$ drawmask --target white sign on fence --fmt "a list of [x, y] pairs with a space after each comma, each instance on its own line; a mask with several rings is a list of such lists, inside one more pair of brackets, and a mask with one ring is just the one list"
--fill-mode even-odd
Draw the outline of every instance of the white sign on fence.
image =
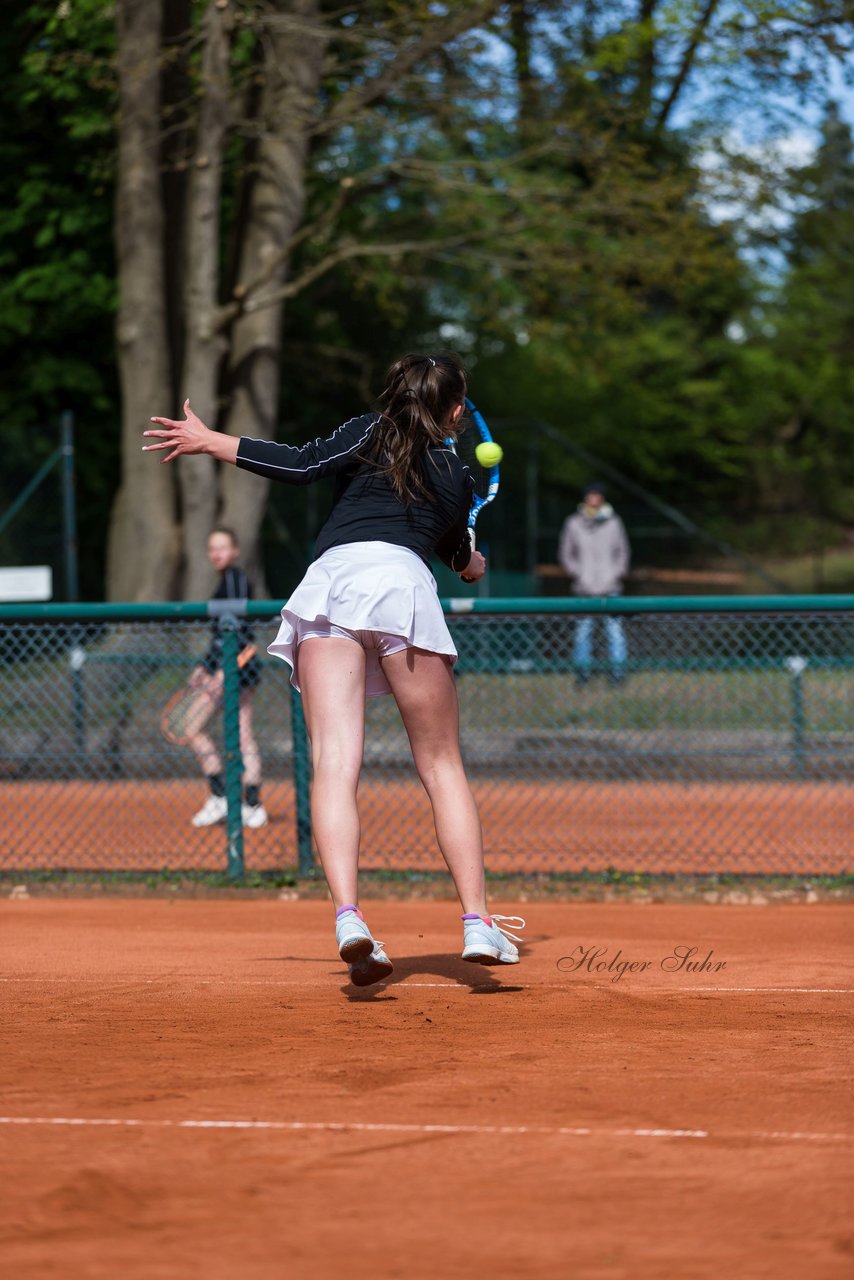
[[53, 593], [52, 582], [52, 570], [50, 566], [34, 566], [28, 567], [0, 568], [0, 602], [50, 601]]

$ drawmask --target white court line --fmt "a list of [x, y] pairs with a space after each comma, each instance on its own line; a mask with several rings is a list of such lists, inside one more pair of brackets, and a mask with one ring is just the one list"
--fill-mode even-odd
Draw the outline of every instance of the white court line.
[[[741, 994], [854, 994], [854, 988], [816, 988], [777, 986], [758, 987], [722, 986], [689, 985], [688, 978], [683, 986], [647, 986], [641, 981], [622, 980], [618, 982], [590, 983], [568, 977], [565, 981], [534, 983], [508, 982], [514, 988], [528, 990], [549, 989], [570, 990], [574, 985], [583, 989], [629, 991], [656, 994], [736, 993]], [[328, 989], [330, 984], [343, 979], [343, 974], [331, 973], [328, 982], [301, 982], [290, 979], [264, 978], [233, 978], [225, 975], [213, 976], [160, 974], [150, 977], [112, 972], [109, 976], [110, 982], [136, 982], [152, 985], [178, 981], [200, 985], [227, 984], [231, 986], [252, 986], [257, 985], [315, 990]], [[451, 980], [440, 982], [406, 981], [376, 984], [372, 990], [405, 990], [415, 988], [427, 988], [468, 993], [472, 990], [497, 989], [502, 985], [496, 977], [495, 982], [464, 983]], [[50, 975], [0, 976], [0, 982], [34, 984], [96, 982], [108, 991], [103, 977], [95, 975], [68, 976]]]
[[[640, 982], [633, 984], [629, 981], [589, 984], [580, 980], [575, 984], [582, 988], [605, 990], [619, 989], [661, 994], [696, 994], [706, 992], [729, 993], [854, 994], [854, 988], [755, 987], [717, 987], [699, 985], [686, 986], [650, 987]], [[382, 983], [383, 989], [432, 988], [466, 991], [474, 989], [493, 989], [493, 984], [483, 982], [471, 985], [448, 982], [435, 983], [403, 981], [399, 983]], [[520, 983], [512, 982], [508, 985], [527, 990], [548, 989], [569, 989], [573, 984], [571, 979], [564, 982], [552, 983]], [[265, 980], [247, 980], [247, 983], [265, 983], [277, 985], [302, 985], [269, 979]], [[231, 981], [224, 978], [219, 981]], [[209, 982], [216, 980], [202, 980]]]
[[[699, 985], [680, 987], [649, 987], [641, 983], [621, 982], [588, 984], [580, 981], [575, 984], [582, 989], [607, 990], [628, 990], [662, 994], [696, 994], [706, 992], [735, 993], [848, 994], [854, 994], [854, 988], [741, 987], [708, 987]], [[404, 981], [399, 983], [385, 982], [376, 989], [397, 990], [415, 988], [434, 988], [467, 992], [472, 990], [499, 989], [503, 984], [498, 981], [494, 984], [482, 982], [477, 984], [445, 983], [429, 983]], [[569, 981], [558, 983], [509, 983], [514, 989], [535, 990], [546, 989], [567, 990], [574, 984]], [[266, 980], [271, 985], [308, 985], [285, 982], [278, 983], [274, 980]], [[210, 984], [212, 980], [205, 980]]]
[[854, 1134], [781, 1131], [712, 1132], [700, 1129], [642, 1128], [608, 1128], [582, 1126], [490, 1125], [344, 1122], [271, 1121], [255, 1120], [186, 1120], [115, 1118], [0, 1116], [0, 1125], [25, 1126], [143, 1128], [208, 1130], [249, 1130], [295, 1132], [384, 1133], [428, 1135], [493, 1136], [621, 1137], [647, 1139], [652, 1138], [772, 1141], [811, 1141], [854, 1142]]
[[[854, 988], [814, 988], [792, 987], [715, 987], [698, 985], [694, 987], [645, 987], [640, 983], [632, 990], [643, 990], [651, 993], [668, 994], [677, 993], [694, 994], [706, 992], [731, 993], [752, 993], [819, 994], [854, 994]], [[624, 985], [616, 982], [605, 984], [593, 984], [596, 989], [609, 989]]]

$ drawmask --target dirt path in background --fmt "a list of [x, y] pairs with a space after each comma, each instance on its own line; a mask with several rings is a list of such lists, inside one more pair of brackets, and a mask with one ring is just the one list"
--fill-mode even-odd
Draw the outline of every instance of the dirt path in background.
[[[602, 871], [608, 868], [652, 874], [740, 873], [744, 874], [841, 875], [852, 872], [851, 841], [840, 839], [840, 832], [854, 831], [854, 787], [828, 783], [729, 783], [713, 784], [566, 782], [521, 783], [503, 779], [475, 779], [474, 788], [482, 813], [489, 868], [496, 872]], [[205, 797], [198, 782], [124, 782], [0, 783], [0, 808], [5, 818], [0, 837], [0, 868], [224, 870], [226, 860], [224, 827], [194, 830], [189, 818]], [[434, 842], [429, 806], [419, 782], [366, 778], [360, 788], [364, 868], [428, 870], [443, 866]], [[258, 871], [297, 866], [296, 818], [291, 784], [268, 783], [263, 794], [273, 820], [266, 828], [245, 832], [246, 867]]]

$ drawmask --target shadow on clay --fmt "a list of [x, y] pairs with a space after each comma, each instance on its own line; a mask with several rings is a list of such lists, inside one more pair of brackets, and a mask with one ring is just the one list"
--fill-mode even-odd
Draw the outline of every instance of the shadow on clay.
[[343, 994], [354, 1001], [398, 998], [391, 995], [394, 987], [403, 983], [408, 978], [423, 978], [451, 979], [459, 986], [468, 988], [470, 994], [483, 995], [508, 994], [524, 990], [522, 986], [506, 985], [499, 980], [498, 973], [509, 966], [498, 966], [494, 968], [472, 964], [444, 954], [428, 954], [413, 956], [393, 956], [394, 972], [386, 980], [368, 987], [357, 987], [347, 981], [341, 988]]

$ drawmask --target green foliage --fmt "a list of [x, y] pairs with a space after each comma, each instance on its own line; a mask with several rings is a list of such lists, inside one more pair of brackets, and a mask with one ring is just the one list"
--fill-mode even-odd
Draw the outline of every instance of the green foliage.
[[[401, 92], [380, 135], [369, 120], [345, 152], [334, 144], [315, 169], [314, 202], [330, 201], [335, 179], [353, 182], [353, 194], [335, 228], [357, 240], [376, 236], [424, 241], [424, 258], [367, 260], [337, 273], [337, 307], [320, 305], [315, 317], [324, 335], [317, 349], [359, 352], [356, 375], [379, 368], [399, 345], [459, 345], [475, 366], [478, 398], [502, 416], [540, 416], [566, 427], [580, 443], [623, 463], [663, 493], [683, 494], [687, 475], [697, 493], [696, 475], [741, 475], [746, 441], [729, 407], [740, 353], [725, 337], [726, 324], [748, 301], [750, 282], [729, 235], [710, 224], [697, 199], [698, 178], [686, 143], [647, 128], [648, 103], [638, 103], [629, 74], [647, 33], [626, 19], [619, 30], [605, 29], [589, 57], [551, 26], [531, 33], [549, 70], [539, 86], [540, 117], [526, 123], [522, 150], [516, 113], [483, 113], [502, 91], [500, 68], [485, 68], [474, 48], [469, 59], [455, 56], [441, 83], [454, 108], [451, 116], [422, 95], [414, 104]], [[289, 364], [285, 388], [303, 387], [306, 335], [315, 331], [314, 291], [291, 308], [287, 322], [300, 337], [300, 371]], [[342, 358], [322, 391], [338, 399], [334, 381], [357, 383]], [[468, 242], [430, 250], [431, 238], [450, 240], [467, 228]], [[556, 457], [553, 470], [572, 477], [575, 463]], [[301, 249], [306, 258], [327, 248], [320, 240]], [[577, 89], [587, 65], [592, 76], [580, 101]]]
[[[579, 443], [701, 519], [812, 512], [837, 522], [854, 520], [851, 434], [854, 206], [850, 135], [832, 114], [816, 164], [796, 176], [797, 215], [789, 242], [777, 226], [763, 233], [777, 257], [774, 289], [743, 256], [744, 229], [711, 220], [700, 156], [746, 106], [784, 117], [785, 104], [826, 93], [824, 76], [846, 36], [830, 3], [777, 4], [724, 0], [713, 10], [689, 0], [543, 0], [538, 4], [494, 6], [482, 23], [409, 62], [366, 107], [352, 102], [435, 24], [455, 21], [463, 6], [370, 1], [343, 8], [323, 4], [331, 38], [308, 160], [306, 215], [290, 262], [290, 279], [307, 283], [285, 306], [281, 438], [300, 440], [362, 407], [379, 388], [384, 367], [401, 349], [439, 346], [460, 350], [471, 366], [476, 397], [492, 417], [549, 419]], [[48, 0], [22, 5], [8, 21], [0, 56], [0, 95], [7, 125], [0, 143], [0, 355], [5, 369], [0, 395], [9, 464], [0, 485], [0, 510], [56, 445], [54, 429], [32, 430], [70, 407], [78, 416], [85, 590], [99, 595], [104, 526], [119, 467], [113, 323], [116, 289], [112, 236], [116, 99], [113, 12], [102, 0]], [[268, 6], [239, 3], [232, 50], [233, 120], [226, 147], [222, 250], [224, 299], [232, 285], [246, 184], [252, 177], [258, 30]], [[164, 188], [172, 224], [178, 226], [198, 92], [200, 0], [186, 1], [190, 29], [164, 41]], [[273, 590], [288, 590], [326, 507], [324, 496], [273, 490], [267, 540], [287, 580], [270, 579]], [[53, 514], [35, 503], [0, 544], [0, 556], [26, 561], [36, 527]], [[548, 445], [543, 459], [561, 493], [584, 478], [577, 462]], [[729, 157], [763, 191], [761, 164], [746, 153]], [[181, 330], [179, 288], [172, 285], [173, 333]], [[522, 497], [522, 469], [511, 479]]]
[[[705, 134], [660, 128], [660, 119], [697, 28], [697, 5], [651, 4], [640, 22], [641, 6], [546, 4], [529, 9], [530, 28], [513, 39], [529, 39], [526, 90], [512, 109], [494, 110], [494, 103], [513, 101], [513, 64], [481, 53], [474, 35], [433, 81], [423, 71], [414, 102], [403, 87], [384, 108], [382, 131], [373, 116], [317, 152], [310, 198], [316, 211], [340, 198], [342, 178], [351, 191], [329, 233], [300, 246], [296, 265], [322, 257], [336, 237], [423, 240], [424, 254], [353, 261], [288, 305], [284, 389], [291, 410], [320, 430], [364, 400], [388, 360], [402, 347], [460, 347], [473, 368], [476, 397], [493, 418], [548, 419], [583, 446], [736, 542], [748, 521], [768, 510], [781, 513], [789, 545], [797, 545], [791, 518], [809, 499], [801, 479], [816, 474], [821, 452], [792, 450], [782, 439], [807, 376], [816, 413], [822, 387], [833, 401], [827, 421], [845, 417], [844, 369], [830, 354], [845, 328], [841, 312], [852, 295], [846, 272], [823, 256], [828, 241], [854, 243], [823, 223], [814, 230], [822, 266], [795, 264], [788, 288], [804, 295], [795, 310], [776, 304], [776, 340], [768, 340], [767, 283], [741, 256], [742, 228], [712, 222], [704, 204], [705, 183], [695, 160]], [[791, 13], [732, 4], [720, 7], [714, 36], [698, 42], [696, 66], [712, 66], [732, 97], [728, 108], [708, 91], [695, 115], [714, 122], [718, 134], [760, 87], [819, 94], [821, 81], [802, 81], [803, 66], [817, 65], [833, 40], [830, 10], [806, 5]], [[556, 525], [570, 489], [586, 477], [577, 459], [546, 443], [542, 462], [563, 506], [541, 494], [540, 517]], [[514, 533], [498, 559], [521, 570], [524, 470], [506, 470], [504, 503]], [[764, 172], [750, 152], [729, 157], [735, 181], [741, 165], [760, 202], [769, 195]], [[483, 227], [486, 240], [430, 249], [431, 239]], [[508, 429], [517, 458], [528, 453], [523, 428]], [[653, 77], [644, 94], [644, 62], [654, 44]], [[802, 315], [785, 346], [783, 315]], [[431, 90], [435, 82], [454, 103], [449, 113]], [[781, 33], [784, 29], [804, 43], [793, 53]], [[798, 353], [815, 349], [807, 372]], [[522, 119], [526, 100], [537, 108], [533, 118]], [[492, 34], [510, 40], [499, 18]]]
[[[0, 361], [4, 370], [0, 390], [6, 461], [0, 487], [0, 508], [4, 509], [58, 443], [58, 414], [66, 408], [76, 412], [81, 459], [80, 510], [84, 589], [101, 591], [103, 524], [118, 465], [117, 446], [105, 425], [117, 411], [112, 328], [116, 292], [112, 248], [113, 90], [111, 67], [112, 27], [107, 7], [95, 0], [75, 0], [75, 4], [36, 3], [23, 6], [8, 20], [0, 53], [0, 101], [5, 123], [0, 148]], [[55, 482], [49, 480], [10, 526], [0, 544], [0, 556], [13, 564], [59, 557]]]
[[761, 364], [771, 393], [756, 408], [762, 446], [756, 455], [756, 466], [766, 497], [765, 508], [808, 512], [837, 526], [854, 524], [854, 246], [854, 159], [851, 131], [831, 105], [824, 122], [821, 145], [813, 162], [792, 175], [792, 191], [801, 209], [792, 226], [789, 250], [790, 267], [762, 317], [762, 327], [751, 343], [753, 358]]

